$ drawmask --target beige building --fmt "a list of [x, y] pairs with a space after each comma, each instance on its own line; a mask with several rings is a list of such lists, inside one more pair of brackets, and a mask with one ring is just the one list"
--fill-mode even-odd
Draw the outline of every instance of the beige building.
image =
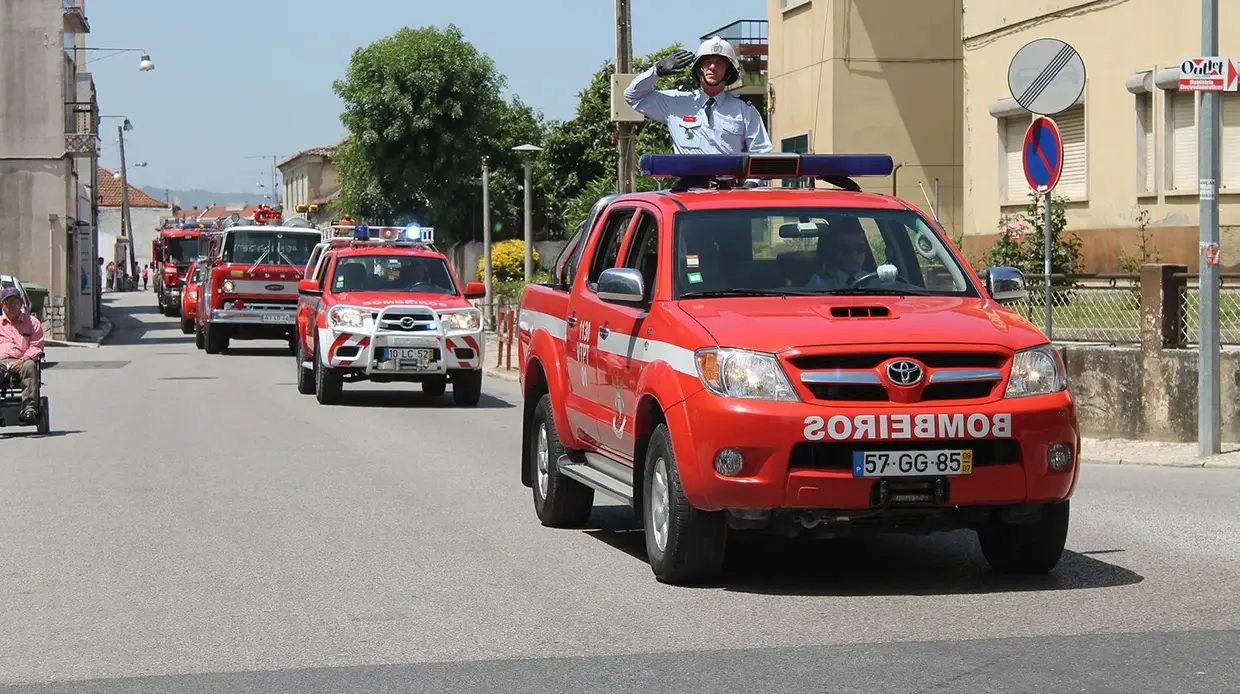
[[98, 134], [99, 114], [92, 75], [85, 69], [85, 36], [90, 30], [82, 0], [28, 0], [0, 3], [0, 44], [5, 50], [0, 66], [0, 271], [49, 288], [50, 296], [44, 316], [49, 335], [64, 340], [98, 325], [99, 289], [95, 232], [97, 209], [93, 202], [99, 142]]
[[[1064, 171], [1054, 194], [1068, 198], [1068, 228], [1083, 239], [1087, 271], [1116, 272], [1119, 251], [1134, 252], [1140, 211], [1146, 211], [1154, 241], [1165, 261], [1182, 262], [1196, 270], [1199, 228], [1197, 103], [1196, 95], [1176, 91], [1180, 59], [1200, 54], [1200, 2], [1157, 0], [965, 0], [963, 13], [965, 210], [966, 251], [972, 259], [991, 243], [1002, 213], [1015, 211], [1027, 202], [1028, 188], [1021, 169], [1021, 143], [1032, 116], [1020, 110], [1008, 92], [1007, 77], [1009, 61], [1024, 44], [1036, 38], [1053, 37], [1065, 40], [1080, 52], [1087, 72], [1084, 96], [1075, 107], [1054, 117], [1063, 134], [1065, 145]], [[1240, 241], [1240, 94], [1226, 94], [1223, 100], [1222, 162], [1220, 204], [1224, 266], [1240, 266], [1240, 256], [1226, 252]], [[1220, 2], [1220, 54], [1240, 57], [1240, 34], [1227, 29], [1240, 25], [1240, 2]]]
[[[319, 223], [328, 219], [328, 206], [338, 196], [340, 188], [339, 175], [331, 160], [335, 147], [318, 147], [301, 152], [277, 164], [283, 183], [283, 208], [285, 217], [289, 218], [296, 214], [304, 216], [312, 222]], [[312, 206], [318, 206], [318, 212], [311, 212]]]
[[937, 179], [938, 216], [952, 237], [962, 232], [963, 176], [963, 72], [961, 49], [962, 0], [768, 0], [769, 44], [769, 127], [775, 151], [830, 153], [891, 153], [898, 167], [893, 178], [857, 180], [864, 189], [896, 194], [930, 213], [934, 211]]

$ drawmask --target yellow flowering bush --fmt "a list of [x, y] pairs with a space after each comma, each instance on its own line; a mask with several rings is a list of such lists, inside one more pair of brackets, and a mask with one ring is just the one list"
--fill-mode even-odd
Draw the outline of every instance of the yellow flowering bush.
[[[509, 239], [492, 244], [491, 254], [493, 277], [493, 282], [504, 282], [514, 280], [520, 280], [524, 278], [524, 241], [520, 239]], [[477, 277], [485, 278], [484, 255], [480, 255], [477, 262]], [[532, 257], [536, 270], [540, 259], [537, 249], [533, 249]]]

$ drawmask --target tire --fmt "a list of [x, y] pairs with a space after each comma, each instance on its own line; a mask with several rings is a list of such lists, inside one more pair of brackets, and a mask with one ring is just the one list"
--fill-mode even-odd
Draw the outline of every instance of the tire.
[[660, 424], [653, 433], [646, 455], [643, 488], [643, 521], [649, 563], [658, 581], [671, 584], [689, 584], [713, 579], [721, 572], [725, 555], [727, 536], [726, 518], [724, 512], [707, 512], [693, 508], [685, 497], [667, 424]]
[[48, 399], [45, 397], [41, 397], [40, 402], [40, 411], [36, 426], [38, 435], [47, 435], [50, 431], [50, 411]]
[[316, 376], [313, 368], [309, 369], [304, 368], [303, 364], [305, 357], [300, 340], [296, 340], [295, 353], [297, 376], [297, 389], [300, 394], [307, 395], [316, 393]]
[[205, 350], [205, 336], [201, 324], [195, 322], [194, 328], [195, 344], [196, 348], [200, 350]]
[[182, 333], [188, 335], [194, 333], [194, 325], [193, 320], [189, 319], [181, 318], [180, 325]]
[[980, 548], [986, 560], [996, 572], [1008, 574], [1045, 574], [1053, 570], [1060, 560], [1065, 547], [1070, 515], [1070, 501], [1043, 505], [1041, 518], [1037, 522], [1025, 524], [1004, 524], [994, 519], [977, 531]]
[[558, 528], [578, 528], [587, 521], [592, 511], [595, 490], [559, 473], [556, 461], [567, 452], [559, 440], [552, 413], [550, 394], [544, 394], [539, 401], [531, 421], [529, 461], [535, 511], [543, 526]]
[[482, 385], [482, 370], [454, 370], [451, 375], [453, 396], [454, 403], [458, 406], [471, 407], [476, 406], [480, 400]]
[[219, 354], [227, 350], [229, 343], [229, 338], [224, 328], [218, 327], [213, 327], [210, 323], [204, 326], [205, 340], [205, 351], [209, 354]]
[[430, 378], [422, 382], [421, 387], [424, 394], [429, 397], [440, 397], [446, 392], [447, 382], [445, 378]]
[[339, 403], [343, 388], [343, 381], [339, 373], [333, 369], [323, 365], [316, 346], [316, 351], [314, 359], [315, 393], [317, 402], [322, 405], [333, 405]]

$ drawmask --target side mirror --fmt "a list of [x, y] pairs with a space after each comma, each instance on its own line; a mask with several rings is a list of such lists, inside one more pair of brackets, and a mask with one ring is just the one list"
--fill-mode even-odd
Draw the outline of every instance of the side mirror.
[[466, 299], [482, 299], [486, 297], [486, 288], [484, 283], [480, 282], [469, 282], [465, 284], [464, 294]]
[[298, 290], [300, 294], [307, 295], [317, 295], [321, 294], [318, 282], [312, 279], [303, 279], [298, 282]]
[[645, 293], [644, 281], [640, 272], [634, 269], [624, 268], [612, 268], [603, 271], [599, 278], [597, 294], [602, 301], [613, 303], [628, 304], [637, 304], [643, 302]]
[[990, 267], [987, 272], [987, 289], [993, 299], [1002, 304], [1007, 304], [1022, 301], [1028, 298], [1028, 291], [1024, 275], [1019, 269], [1010, 267]]

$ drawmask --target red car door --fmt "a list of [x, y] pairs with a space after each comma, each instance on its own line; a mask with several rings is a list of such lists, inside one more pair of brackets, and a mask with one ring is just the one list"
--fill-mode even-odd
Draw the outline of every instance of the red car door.
[[614, 267], [619, 257], [620, 249], [635, 216], [635, 209], [629, 205], [609, 210], [591, 247], [586, 248], [583, 263], [588, 258], [587, 272], [579, 273], [569, 304], [569, 313], [566, 319], [566, 357], [569, 381], [566, 411], [577, 438], [597, 445], [605, 425], [610, 426], [610, 392], [604, 401], [598, 369], [598, 327], [608, 320], [612, 307], [597, 298], [597, 281], [603, 270]]
[[312, 278], [318, 282], [319, 290], [319, 295], [303, 296], [299, 297], [297, 318], [298, 332], [303, 342], [303, 353], [309, 357], [314, 356], [318, 335], [317, 327], [319, 313], [324, 310], [324, 298], [328, 288], [329, 269], [333, 263], [334, 255], [329, 254], [320, 264], [318, 274]]

